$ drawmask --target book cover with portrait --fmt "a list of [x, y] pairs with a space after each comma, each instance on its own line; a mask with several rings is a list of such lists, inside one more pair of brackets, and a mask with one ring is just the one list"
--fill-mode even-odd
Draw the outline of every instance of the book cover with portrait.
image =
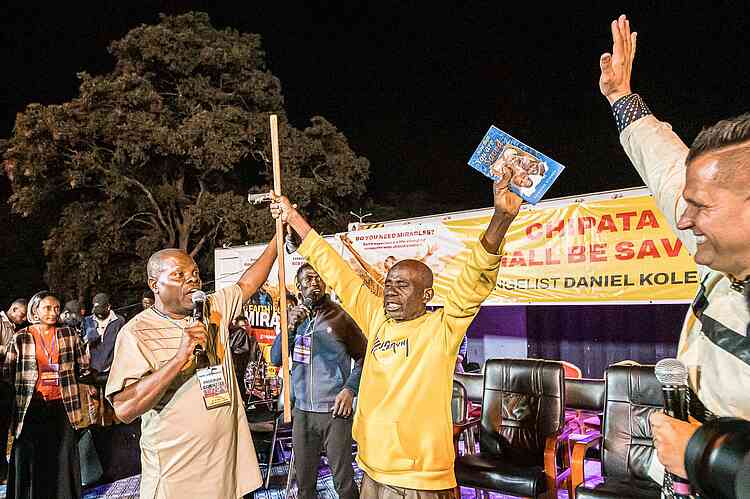
[[518, 140], [492, 125], [467, 163], [471, 166], [493, 180], [498, 180], [504, 167], [510, 168], [513, 173], [510, 185], [510, 189], [526, 201], [532, 204], [538, 203], [564, 169], [563, 165]]

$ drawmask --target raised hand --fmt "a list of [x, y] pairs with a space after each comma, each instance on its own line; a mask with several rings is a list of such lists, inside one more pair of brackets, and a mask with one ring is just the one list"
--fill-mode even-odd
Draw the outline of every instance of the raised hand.
[[606, 97], [611, 105], [618, 99], [631, 93], [631, 75], [633, 62], [636, 51], [636, 43], [637, 33], [631, 33], [629, 21], [624, 14], [612, 22], [611, 27], [613, 42], [612, 53], [604, 53], [600, 58], [600, 64], [601, 74], [599, 82], [600, 91]]
[[288, 316], [288, 326], [290, 329], [295, 328], [309, 315], [308, 310], [306, 307], [299, 305], [289, 310]]
[[274, 219], [281, 217], [282, 222], [287, 223], [290, 215], [296, 211], [297, 204], [292, 205], [286, 196], [278, 196], [278, 197], [271, 193], [272, 197], [272, 201], [270, 207], [271, 214]]
[[307, 235], [312, 228], [297, 210], [297, 205], [292, 203], [284, 196], [276, 196], [272, 191], [270, 195], [272, 199], [270, 210], [271, 214], [274, 219], [279, 219], [284, 223], [288, 223], [301, 240], [304, 240]]
[[501, 178], [493, 183], [493, 188], [494, 206], [496, 213], [509, 216], [514, 218], [517, 215], [523, 200], [509, 189], [509, 185], [514, 175], [513, 169], [509, 167], [503, 167]]

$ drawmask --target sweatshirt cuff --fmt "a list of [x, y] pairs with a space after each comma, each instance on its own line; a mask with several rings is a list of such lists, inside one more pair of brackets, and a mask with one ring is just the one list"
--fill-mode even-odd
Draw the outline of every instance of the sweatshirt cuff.
[[320, 235], [313, 229], [311, 229], [297, 249], [297, 252], [305, 258], [309, 258], [311, 249], [311, 247], [314, 247], [318, 241], [322, 239]]
[[480, 235], [473, 251], [478, 263], [483, 267], [490, 268], [499, 264], [501, 256], [504, 252], [505, 240], [505, 236], [499, 246], [497, 254], [490, 253], [485, 248], [482, 242], [485, 232], [483, 231]]
[[612, 104], [612, 111], [619, 133], [620, 133], [632, 123], [644, 117], [652, 114], [645, 102], [637, 93], [632, 93], [619, 99]]

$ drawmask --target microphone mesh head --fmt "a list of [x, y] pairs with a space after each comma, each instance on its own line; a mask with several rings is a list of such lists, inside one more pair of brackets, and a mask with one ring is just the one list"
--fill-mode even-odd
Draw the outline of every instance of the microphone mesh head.
[[655, 375], [658, 381], [663, 385], [682, 386], [687, 385], [688, 373], [686, 366], [679, 360], [672, 358], [667, 358], [659, 361], [655, 366]]
[[191, 296], [191, 300], [193, 304], [199, 303], [203, 303], [205, 302], [207, 297], [206, 293], [200, 290], [193, 292]]

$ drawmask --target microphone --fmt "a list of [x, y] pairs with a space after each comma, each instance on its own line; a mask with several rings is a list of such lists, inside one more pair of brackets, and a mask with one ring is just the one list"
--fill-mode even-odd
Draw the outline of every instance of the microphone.
[[[688, 422], [689, 407], [688, 372], [684, 364], [678, 360], [673, 358], [659, 360], [655, 367], [655, 376], [662, 385], [662, 389], [664, 400], [664, 413], [676, 419]], [[678, 499], [689, 499], [691, 492], [689, 481], [667, 472], [670, 476], [673, 486], [674, 497]]]
[[[193, 319], [197, 322], [203, 322], [204, 318], [203, 309], [204, 311], [204, 306], [207, 296], [205, 292], [199, 290], [192, 293], [191, 300], [193, 304]], [[202, 345], [198, 344], [194, 348], [193, 355], [196, 360], [196, 364], [198, 368], [208, 367], [210, 363], [207, 355]]]
[[[313, 316], [314, 310], [313, 311], [314, 302], [309, 297], [303, 299], [299, 305], [304, 310], [307, 317], [310, 318]], [[300, 317], [296, 323], [288, 325], [290, 328], [295, 327], [303, 321], [305, 317]]]
[[[315, 303], [313, 299], [309, 297], [304, 297], [298, 306], [303, 309], [307, 318], [313, 318], [314, 314], [314, 305]], [[296, 329], [296, 327], [304, 321], [305, 317], [301, 316], [293, 323], [288, 324], [290, 331]]]

